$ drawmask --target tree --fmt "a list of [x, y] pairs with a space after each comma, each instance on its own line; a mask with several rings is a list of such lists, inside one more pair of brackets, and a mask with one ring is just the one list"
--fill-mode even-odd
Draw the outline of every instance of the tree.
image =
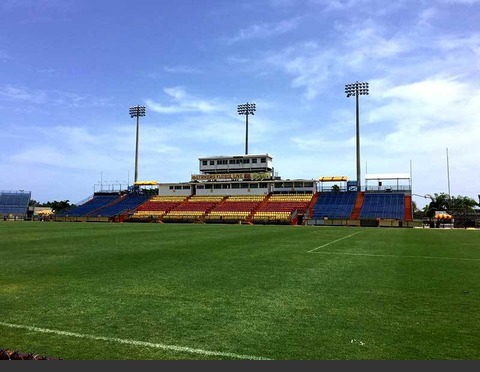
[[454, 217], [456, 226], [465, 226], [468, 224], [472, 224], [472, 221], [469, 221], [470, 217], [473, 216], [473, 225], [476, 215], [476, 211], [474, 207], [479, 205], [475, 200], [469, 197], [463, 196], [452, 197], [444, 193], [439, 194], [435, 193], [433, 197], [427, 193], [426, 197], [430, 197], [431, 201], [424, 209], [425, 216], [428, 217], [431, 223], [437, 211], [445, 211]]
[[30, 199], [29, 203], [28, 205], [32, 207], [39, 206], [40, 206], [40, 203], [33, 199]]
[[60, 201], [56, 201], [56, 200], [52, 202], [48, 202], [43, 206], [51, 207], [54, 212], [58, 212], [64, 209], [66, 209], [75, 206], [74, 204], [70, 204], [69, 201], [69, 200]]
[[447, 211], [448, 213], [449, 205], [449, 199], [450, 199], [449, 195], [448, 195], [444, 193], [437, 194], [439, 193], [435, 193], [433, 197], [429, 194], [425, 195], [431, 199], [431, 202], [427, 205], [424, 207], [425, 216], [429, 218], [429, 221], [431, 221], [435, 215], [436, 211]]
[[419, 209], [415, 201], [412, 201], [412, 210], [414, 219], [421, 219], [424, 215], [424, 214], [423, 210]]
[[475, 226], [476, 212], [475, 207], [479, 205], [475, 200], [469, 197], [463, 196], [459, 196], [455, 197], [451, 197], [450, 202], [449, 209], [449, 213], [455, 217], [456, 225], [464, 227], [471, 226]]

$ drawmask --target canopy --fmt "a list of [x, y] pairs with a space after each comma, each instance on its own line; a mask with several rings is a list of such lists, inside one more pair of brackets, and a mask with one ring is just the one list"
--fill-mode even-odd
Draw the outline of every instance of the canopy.
[[365, 180], [390, 180], [394, 179], [398, 180], [401, 179], [405, 179], [409, 180], [411, 176], [407, 173], [386, 173], [384, 174], [368, 174], [365, 176]]
[[133, 184], [138, 185], [158, 185], [158, 182], [156, 181], [137, 181]]
[[38, 210], [36, 213], [36, 214], [41, 215], [52, 215], [53, 213], [54, 212], [50, 209], [44, 209], [42, 210]]
[[434, 219], [444, 220], [453, 219], [454, 217], [446, 212], [447, 211], [437, 211], [435, 214]]
[[348, 181], [348, 178], [345, 176], [324, 176], [319, 178], [319, 181], [324, 182], [333, 182]]

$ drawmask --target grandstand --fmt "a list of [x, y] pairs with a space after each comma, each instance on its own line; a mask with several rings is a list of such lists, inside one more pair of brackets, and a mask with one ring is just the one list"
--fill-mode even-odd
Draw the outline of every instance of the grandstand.
[[262, 195], [236, 195], [234, 196], [228, 196], [224, 201], [213, 208], [206, 216], [206, 222], [217, 222], [227, 223], [248, 222], [253, 214], [263, 202], [266, 196]]
[[107, 193], [102, 192], [95, 194], [85, 202], [77, 206], [60, 212], [56, 214], [54, 219], [57, 221], [100, 221], [123, 221], [124, 216], [134, 213], [138, 207], [147, 201], [151, 196], [148, 194], [126, 193], [117, 193], [119, 192]]
[[361, 209], [360, 216], [361, 219], [372, 219], [381, 218], [402, 220], [405, 219], [405, 198], [403, 194], [399, 193], [369, 193], [365, 195], [363, 205]]
[[188, 221], [186, 222], [196, 221], [200, 221], [215, 207], [225, 199], [225, 195], [213, 196], [203, 196], [195, 195], [188, 198], [182, 203], [175, 207], [164, 215], [163, 221], [179, 222]]
[[352, 215], [358, 193], [356, 192], [321, 192], [313, 208], [313, 212], [311, 216], [312, 219], [350, 219]]
[[111, 203], [98, 210], [88, 213], [87, 216], [108, 217], [113, 217], [133, 213], [136, 209], [150, 198], [150, 195], [136, 194], [125, 194], [116, 199]]
[[83, 203], [69, 210], [58, 213], [55, 217], [55, 221], [105, 221], [128, 222], [160, 222], [164, 223], [183, 222], [314, 225], [375, 226], [412, 226], [411, 189], [409, 174], [391, 174], [367, 175], [364, 190], [358, 192], [356, 180], [351, 181], [345, 176], [325, 176], [318, 179], [283, 179], [275, 174], [271, 154], [254, 154], [250, 155], [218, 156], [199, 158], [199, 173], [191, 175], [191, 181], [176, 183], [159, 183], [155, 181], [138, 181], [126, 190], [115, 192], [96, 192]]
[[27, 218], [28, 205], [29, 205], [31, 198], [31, 191], [18, 190], [20, 191], [0, 191], [0, 217], [4, 220], [23, 220]]
[[298, 223], [295, 219], [298, 214], [304, 215], [313, 196], [312, 194], [274, 194], [267, 197], [258, 210], [253, 214], [252, 221], [255, 223], [282, 223], [287, 224]]
[[[410, 175], [400, 173], [398, 174], [378, 174], [366, 176], [366, 185], [364, 191], [353, 191], [345, 177], [322, 177], [321, 182], [329, 182], [347, 181], [347, 187], [329, 188], [322, 188], [311, 210], [306, 223], [314, 225], [342, 225], [365, 226], [404, 226], [413, 226], [413, 217], [411, 205], [411, 192]], [[372, 186], [371, 181], [375, 181], [375, 186]]]
[[119, 193], [106, 193], [100, 192], [95, 194], [90, 198], [86, 201], [77, 206], [59, 212], [55, 215], [61, 217], [67, 216], [74, 217], [88, 216], [86, 215], [94, 214], [104, 208], [110, 204], [115, 202], [119, 197]]
[[180, 196], [166, 196], [154, 195], [151, 199], [139, 206], [133, 214], [131, 218], [140, 220], [153, 219], [159, 219], [174, 208], [186, 200], [186, 197]]

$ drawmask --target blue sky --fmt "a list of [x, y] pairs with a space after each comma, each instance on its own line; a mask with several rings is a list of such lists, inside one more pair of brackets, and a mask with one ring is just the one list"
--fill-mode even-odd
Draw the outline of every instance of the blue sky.
[[420, 207], [429, 202], [421, 195], [447, 192], [477, 199], [480, 192], [480, 0], [174, 0], [1, 0], [0, 5], [0, 142], [2, 147], [0, 166], [0, 190], [29, 190], [36, 201], [68, 200], [75, 204], [90, 196], [98, 183], [132, 184], [134, 175], [136, 121], [129, 116], [129, 106], [146, 105], [146, 116], [140, 119], [138, 179], [165, 182], [189, 181], [198, 171], [198, 157], [221, 155], [242, 155], [245, 151], [245, 116], [237, 115], [237, 104], [255, 102], [256, 114], [249, 117], [248, 154], [272, 154], [275, 171], [283, 178], [317, 179], [322, 176], [345, 176], [356, 179], [355, 99], [344, 94], [345, 83], [369, 82], [370, 95], [360, 97], [360, 134], [362, 185], [366, 173], [411, 173], [414, 199]]

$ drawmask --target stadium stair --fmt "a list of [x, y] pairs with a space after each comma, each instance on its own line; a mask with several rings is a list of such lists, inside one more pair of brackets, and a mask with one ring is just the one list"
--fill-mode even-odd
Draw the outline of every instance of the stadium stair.
[[267, 194], [263, 200], [251, 213], [246, 219], [247, 222], [252, 223], [252, 220], [255, 215], [255, 213], [267, 204], [269, 199], [270, 198], [272, 194]]
[[319, 192], [316, 192], [313, 196], [308, 206], [307, 207], [307, 213], [306, 217], [309, 218], [312, 216], [313, 212], [313, 208], [317, 201], [320, 194]]
[[364, 192], [358, 192], [356, 200], [353, 211], [351, 217], [352, 220], [358, 220], [360, 215], [361, 209], [363, 204], [364, 196]]
[[412, 204], [412, 199], [411, 195], [405, 195], [405, 212], [404, 210], [405, 216], [405, 221], [413, 221], [413, 217]]

